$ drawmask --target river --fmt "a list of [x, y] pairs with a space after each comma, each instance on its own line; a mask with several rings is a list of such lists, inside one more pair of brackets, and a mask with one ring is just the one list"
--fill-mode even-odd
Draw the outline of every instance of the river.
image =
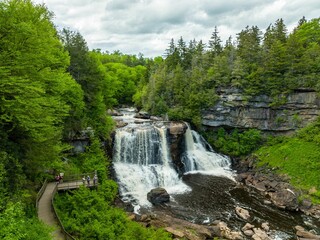
[[170, 203], [165, 205], [165, 210], [170, 212], [175, 216], [199, 224], [209, 224], [216, 220], [224, 221], [234, 230], [240, 230], [246, 222], [235, 214], [235, 207], [241, 207], [249, 211], [251, 216], [250, 223], [259, 226], [264, 222], [268, 222], [272, 231], [270, 236], [274, 239], [292, 239], [294, 235], [294, 226], [301, 225], [309, 229], [320, 227], [319, 223], [307, 216], [301, 214], [279, 210], [273, 206], [264, 204], [264, 200], [261, 195], [254, 190], [239, 185], [234, 179], [235, 174], [231, 168], [230, 159], [214, 152], [211, 148], [199, 134], [188, 127], [184, 137], [185, 146], [182, 158], [185, 168], [183, 176], [179, 176], [172, 163], [170, 156], [167, 128], [165, 122], [134, 119], [134, 109], [121, 109], [123, 116], [114, 118], [126, 123], [126, 127], [118, 128], [115, 136], [113, 158], [113, 166], [121, 197], [123, 201], [133, 203], [136, 213], [151, 212], [154, 208], [145, 195], [153, 188], [162, 187], [166, 189], [171, 196]]

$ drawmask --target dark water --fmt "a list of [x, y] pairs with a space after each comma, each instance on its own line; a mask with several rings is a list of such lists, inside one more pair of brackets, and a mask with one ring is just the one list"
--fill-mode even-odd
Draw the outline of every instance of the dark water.
[[291, 212], [280, 210], [273, 206], [264, 204], [262, 196], [254, 190], [249, 190], [238, 185], [230, 179], [213, 176], [197, 174], [191, 174], [183, 176], [183, 181], [192, 188], [191, 192], [184, 194], [172, 196], [172, 200], [167, 206], [167, 210], [177, 217], [199, 224], [209, 224], [216, 220], [225, 221], [232, 230], [239, 230], [244, 226], [246, 222], [235, 214], [235, 206], [241, 207], [249, 211], [251, 218], [247, 221], [259, 228], [263, 222], [269, 222], [270, 228], [274, 233], [274, 239], [293, 239], [294, 233], [294, 226], [299, 225], [303, 226], [309, 230], [314, 230], [320, 232], [320, 223], [314, 219], [303, 215], [298, 212]]

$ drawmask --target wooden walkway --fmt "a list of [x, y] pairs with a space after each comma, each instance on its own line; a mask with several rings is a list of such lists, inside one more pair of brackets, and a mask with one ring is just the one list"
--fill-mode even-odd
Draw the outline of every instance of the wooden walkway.
[[[58, 184], [58, 186], [56, 182], [51, 182], [47, 184], [42, 195], [37, 204], [38, 208], [38, 218], [48, 225], [53, 227], [54, 229], [52, 236], [54, 240], [58, 240], [73, 239], [70, 235], [66, 233], [62, 230], [52, 205], [52, 200], [54, 195], [57, 191], [70, 190], [76, 189], [85, 184], [80, 180], [76, 180], [74, 181], [63, 182]], [[93, 188], [98, 186], [93, 184], [92, 180], [88, 186], [86, 181], [85, 186]]]
[[61, 230], [55, 215], [52, 205], [52, 200], [56, 184], [55, 182], [50, 182], [52, 183], [48, 183], [46, 188], [43, 194], [38, 203], [38, 218], [48, 225], [54, 227], [54, 232], [52, 233], [53, 237], [53, 239], [58, 240], [63, 240], [66, 238], [65, 237]]

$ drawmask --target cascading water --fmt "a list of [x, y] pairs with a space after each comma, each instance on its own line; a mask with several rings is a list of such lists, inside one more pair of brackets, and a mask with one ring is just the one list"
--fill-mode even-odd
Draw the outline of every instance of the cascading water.
[[[173, 166], [169, 151], [167, 131], [167, 127], [161, 123], [154, 124], [149, 121], [134, 123], [133, 118], [133, 113], [128, 112], [121, 119], [129, 124], [125, 127], [117, 129], [115, 137], [114, 148], [113, 164], [119, 185], [120, 192], [124, 201], [134, 202], [138, 205], [151, 206], [147, 200], [146, 195], [151, 189], [158, 187], [162, 187], [166, 189], [169, 194], [180, 194], [191, 190], [181, 179]], [[197, 172], [214, 175], [221, 175], [227, 177], [232, 178], [232, 173], [229, 168], [230, 164], [229, 159], [213, 152], [212, 149], [207, 149], [205, 142], [197, 132], [193, 131], [188, 127], [185, 137], [186, 148], [183, 154], [182, 160], [185, 165], [185, 174]]]
[[120, 193], [125, 201], [136, 201], [136, 204], [146, 206], [150, 205], [146, 197], [147, 192], [156, 187], [163, 187], [167, 190], [169, 194], [174, 193], [182, 193], [188, 191], [189, 187], [182, 182], [170, 161], [168, 149], [166, 129], [164, 126], [160, 127], [157, 127], [149, 123], [142, 125], [137, 125], [131, 124], [124, 128], [117, 130], [115, 138], [113, 164], [120, 187]]
[[210, 145], [195, 131], [190, 129], [189, 125], [185, 135], [186, 151], [183, 153], [182, 160], [185, 166], [186, 173], [194, 173], [198, 172], [203, 174], [207, 174], [227, 177], [233, 179], [232, 172], [230, 169], [230, 160], [226, 157], [218, 154], [214, 152]]

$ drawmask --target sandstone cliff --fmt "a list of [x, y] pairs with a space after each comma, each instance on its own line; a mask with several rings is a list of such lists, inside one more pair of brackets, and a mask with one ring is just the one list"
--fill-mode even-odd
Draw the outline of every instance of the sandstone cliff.
[[272, 106], [273, 100], [272, 98], [265, 95], [257, 96], [247, 100], [240, 90], [232, 88], [227, 89], [221, 89], [219, 92], [219, 99], [215, 106], [203, 112], [202, 119], [202, 125], [209, 127], [225, 127], [245, 129], [248, 128], [255, 128], [263, 131], [284, 132], [290, 132], [305, 126], [316, 119], [320, 114], [320, 99], [315, 91], [309, 90], [298, 90], [284, 97], [284, 102], [282, 105]]

